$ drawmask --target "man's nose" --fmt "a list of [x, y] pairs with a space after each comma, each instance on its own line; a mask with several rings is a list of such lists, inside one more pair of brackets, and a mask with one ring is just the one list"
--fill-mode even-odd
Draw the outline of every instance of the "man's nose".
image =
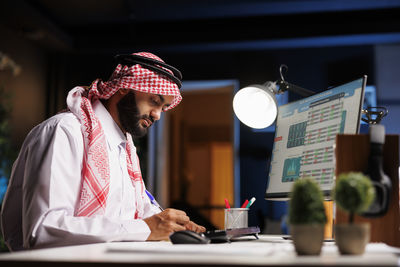
[[162, 110], [161, 108], [159, 109], [153, 109], [150, 115], [151, 115], [154, 120], [154, 121], [158, 121], [160, 119]]

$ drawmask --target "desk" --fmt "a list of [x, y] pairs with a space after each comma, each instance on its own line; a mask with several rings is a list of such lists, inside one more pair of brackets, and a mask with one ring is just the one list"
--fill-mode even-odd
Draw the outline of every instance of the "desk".
[[334, 242], [325, 242], [320, 256], [297, 256], [290, 240], [283, 240], [281, 236], [261, 235], [259, 240], [244, 240], [221, 244], [197, 245], [174, 245], [169, 242], [126, 242], [104, 243], [35, 250], [0, 254], [0, 266], [26, 266], [28, 262], [30, 266], [114, 266], [121, 265], [144, 266], [246, 266], [342, 266], [346, 265], [379, 266], [398, 266], [400, 253], [400, 249], [388, 246], [382, 243], [369, 243], [363, 256], [341, 256], [338, 252]]

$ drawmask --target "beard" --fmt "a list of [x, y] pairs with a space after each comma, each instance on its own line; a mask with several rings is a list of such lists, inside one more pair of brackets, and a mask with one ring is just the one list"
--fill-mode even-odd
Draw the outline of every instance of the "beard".
[[118, 116], [122, 127], [125, 131], [130, 133], [134, 137], [142, 137], [147, 134], [148, 128], [143, 126], [140, 122], [141, 119], [149, 119], [153, 124], [154, 119], [147, 115], [141, 115], [136, 103], [135, 95], [133, 91], [131, 91], [123, 97], [117, 104]]

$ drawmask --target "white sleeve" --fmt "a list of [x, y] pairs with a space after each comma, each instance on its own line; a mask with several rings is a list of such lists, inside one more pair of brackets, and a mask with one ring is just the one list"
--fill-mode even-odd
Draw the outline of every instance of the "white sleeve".
[[23, 188], [23, 210], [22, 214], [24, 247], [43, 247], [69, 245], [74, 244], [128, 240], [145, 241], [151, 232], [144, 220], [118, 220], [118, 218], [108, 218], [104, 216], [82, 217], [74, 217], [74, 210], [80, 194], [83, 147], [82, 137], [79, 129], [72, 129], [65, 125], [50, 125], [39, 133], [35, 142], [31, 143], [26, 154], [25, 174]]
[[150, 200], [146, 194], [144, 204], [144, 218], [151, 217], [153, 215], [160, 213], [161, 211], [159, 207], [154, 205]]

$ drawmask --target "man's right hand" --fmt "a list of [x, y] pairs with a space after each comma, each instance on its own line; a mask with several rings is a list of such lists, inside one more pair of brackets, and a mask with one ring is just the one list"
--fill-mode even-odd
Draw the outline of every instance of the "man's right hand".
[[151, 232], [147, 240], [167, 240], [169, 237], [169, 235], [176, 231], [186, 230], [185, 226], [191, 221], [184, 211], [173, 209], [167, 209], [159, 213], [145, 219], [144, 220], [150, 228]]

